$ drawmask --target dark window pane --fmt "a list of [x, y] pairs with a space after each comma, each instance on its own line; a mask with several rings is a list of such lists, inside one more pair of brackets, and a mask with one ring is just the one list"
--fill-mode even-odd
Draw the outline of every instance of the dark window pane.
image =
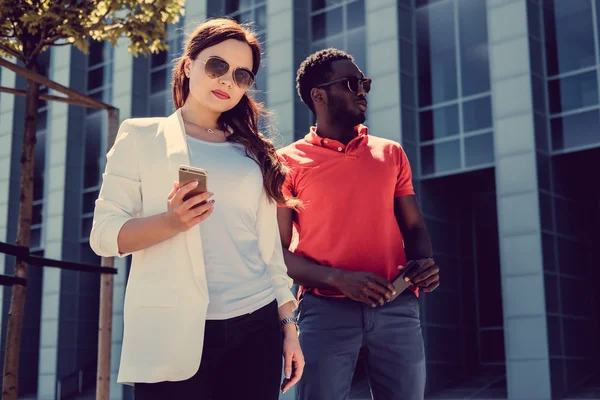
[[551, 119], [552, 139], [552, 146], [553, 150], [558, 150], [565, 149], [597, 143], [600, 143], [600, 122], [598, 110], [593, 110], [564, 117]]
[[164, 65], [167, 61], [167, 58], [168, 52], [164, 51], [160, 52], [161, 53], [151, 55], [151, 64], [152, 68], [153, 68]]
[[100, 265], [101, 260], [100, 257], [95, 254], [90, 247], [89, 243], [81, 243], [80, 252], [80, 262], [86, 263], [94, 265]]
[[486, 2], [478, 0], [459, 0], [459, 33], [461, 52], [461, 69], [463, 96], [467, 96], [491, 90], [490, 89], [490, 77], [488, 56], [487, 33], [487, 13]]
[[169, 113], [166, 109], [166, 92], [158, 93], [150, 96], [150, 117], [158, 117], [165, 116]]
[[157, 92], [164, 91], [167, 87], [167, 76], [168, 70], [164, 69], [151, 73], [151, 93], [155, 93]]
[[90, 192], [84, 193], [83, 200], [83, 204], [82, 208], [84, 214], [90, 213], [94, 211], [95, 203], [99, 195], [99, 191], [94, 191]]
[[556, 272], [556, 264], [555, 251], [554, 236], [546, 233], [542, 233], [542, 244], [543, 256], [544, 270]]
[[426, 5], [442, 1], [445, 1], [450, 2], [447, 0], [415, 0], [415, 3], [416, 7], [426, 6]]
[[554, 0], [554, 2], [547, 1], [543, 4], [547, 7], [545, 14], [545, 26], [547, 49], [548, 74], [553, 75], [578, 69], [595, 64], [595, 55], [591, 1], [572, 1]]
[[420, 105], [425, 106], [457, 98], [457, 81], [453, 2], [447, 1], [417, 10], [417, 29], [419, 88]]
[[341, 0], [312, 0], [312, 10], [315, 11], [332, 5], [341, 3], [343, 1]]
[[404, 142], [402, 146], [411, 166], [416, 165], [417, 159], [417, 145], [410, 142]]
[[313, 43], [312, 50], [314, 52], [323, 49], [331, 47], [339, 49], [343, 49], [344, 48], [344, 44], [343, 37], [339, 36], [335, 38], [327, 38], [324, 40], [318, 41], [320, 42]]
[[414, 81], [414, 78], [405, 74], [401, 74], [401, 95], [402, 103], [409, 106], [413, 107], [416, 105]]
[[33, 201], [43, 199], [44, 195], [44, 186], [46, 154], [46, 133], [37, 131], [36, 138], [37, 142], [35, 146], [35, 150], [34, 175], [34, 186]]
[[99, 41], [91, 40], [89, 45], [88, 54], [88, 66], [93, 66], [100, 63], [104, 61], [104, 50], [105, 42]]
[[360, 27], [365, 25], [365, 7], [364, 0], [360, 0], [355, 2], [354, 2], [347, 5], [346, 15], [347, 17], [347, 24], [346, 29], [350, 30], [355, 28]]
[[598, 104], [598, 94], [597, 75], [595, 71], [549, 81], [550, 113], [558, 113], [580, 108], [586, 107]]
[[532, 97], [534, 109], [537, 112], [545, 114], [546, 112], [546, 94], [544, 86], [544, 80], [540, 77], [536, 75], [532, 74], [531, 76], [532, 92]]
[[100, 87], [104, 85], [104, 67], [100, 67], [95, 69], [88, 72], [88, 80], [87, 89], [88, 91]]
[[400, 40], [400, 55], [401, 71], [406, 73], [413, 74], [414, 68], [414, 46], [410, 43], [404, 40]]
[[230, 14], [235, 12], [239, 10], [239, 6], [240, 0], [225, 0], [225, 8], [224, 10], [225, 14]]
[[102, 144], [103, 142], [104, 129], [103, 129], [105, 117], [104, 113], [100, 112], [86, 117], [85, 128], [85, 159], [84, 188], [96, 186], [99, 184], [100, 174], [100, 157], [104, 155]]
[[470, 167], [493, 163], [494, 161], [494, 146], [492, 133], [479, 135], [465, 138], [465, 166]]
[[233, 19], [239, 23], [243, 24], [250, 23], [254, 23], [253, 19], [252, 10], [247, 10], [249, 11], [242, 12], [233, 17]]
[[36, 228], [31, 230], [30, 235], [30, 248], [35, 249], [41, 247], [41, 228]]
[[540, 20], [541, 14], [539, 5], [530, 0], [527, 0], [527, 8], [528, 26], [530, 34], [538, 38], [541, 38], [541, 25]]
[[366, 33], [364, 29], [360, 29], [347, 35], [348, 48], [347, 49], [348, 53], [352, 55], [355, 63], [363, 72], [365, 74], [367, 73], [366, 56]]
[[464, 131], [466, 132], [490, 128], [492, 125], [492, 118], [491, 97], [484, 97], [476, 100], [468, 101], [463, 103], [463, 119]]
[[411, 141], [416, 142], [416, 134], [417, 130], [416, 123], [416, 110], [408, 109], [403, 107], [402, 110], [402, 136], [403, 138]]
[[39, 203], [41, 204], [34, 205], [32, 209], [32, 225], [37, 225], [42, 223], [42, 219], [43, 203]]
[[89, 237], [91, 230], [93, 222], [93, 217], [89, 217], [87, 218], [83, 218], [81, 224], [81, 238], [85, 238]]
[[37, 125], [37, 129], [38, 131], [42, 131], [46, 129], [47, 127], [47, 117], [48, 115], [47, 110], [45, 110], [41, 112], [38, 112]]
[[540, 213], [540, 217], [542, 229], [553, 230], [553, 221], [552, 204], [552, 200], [551, 196], [545, 193], [541, 192], [539, 194]]
[[549, 151], [548, 146], [547, 123], [547, 119], [542, 115], [536, 113], [534, 117], [534, 126], [535, 132], [536, 148], [545, 151]]
[[461, 165], [460, 147], [458, 139], [457, 140], [424, 146], [421, 149], [421, 162], [422, 174], [426, 175], [459, 169]]
[[421, 141], [426, 141], [449, 136], [455, 135], [459, 133], [458, 105], [453, 105], [445, 107], [421, 112], [419, 117], [420, 121], [420, 135]]
[[480, 332], [481, 360], [482, 363], [502, 363], [505, 361], [504, 340], [504, 336], [503, 329], [487, 330]]
[[530, 45], [530, 49], [531, 67], [532, 71], [539, 75], [544, 76], [543, 66], [542, 45], [537, 39], [531, 38], [529, 40]]
[[267, 29], [267, 10], [266, 6], [262, 6], [255, 9], [255, 19], [256, 29], [259, 31], [263, 31]]
[[312, 41], [317, 40], [343, 32], [343, 10], [341, 6], [325, 13], [322, 13], [312, 17]]
[[399, 31], [400, 37], [408, 40], [413, 41], [413, 24], [414, 26], [413, 12], [405, 8], [399, 7], [398, 13], [398, 17]]

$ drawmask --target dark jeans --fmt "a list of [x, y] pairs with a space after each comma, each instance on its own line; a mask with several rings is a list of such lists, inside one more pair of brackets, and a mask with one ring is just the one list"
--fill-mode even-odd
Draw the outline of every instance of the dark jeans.
[[198, 372], [188, 380], [176, 382], [135, 383], [135, 400], [142, 400], [229, 400], [237, 399], [278, 400], [282, 375], [282, 336], [280, 328], [276, 300], [268, 305], [252, 313], [226, 320], [209, 320], [206, 324], [202, 359]]
[[426, 370], [423, 338], [420, 325], [418, 300], [413, 293], [406, 291], [392, 302], [376, 308], [349, 299], [325, 298], [309, 293], [305, 293], [299, 306], [300, 340], [306, 363], [303, 376], [298, 385], [298, 400], [347, 400], [351, 387], [351, 383], [360, 349], [364, 347], [366, 351], [367, 372], [374, 400], [422, 400], [424, 396]]

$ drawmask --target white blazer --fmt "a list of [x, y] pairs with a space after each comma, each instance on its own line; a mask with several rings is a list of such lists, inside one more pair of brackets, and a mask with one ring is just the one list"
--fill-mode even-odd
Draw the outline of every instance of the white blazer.
[[[185, 380], [195, 375], [200, 365], [207, 308], [209, 301], [200, 229], [192, 228], [165, 241], [134, 253], [125, 296], [124, 313], [124, 331], [118, 382], [123, 383], [173, 381]], [[183, 122], [179, 110], [168, 118], [150, 118], [125, 120], [120, 127], [115, 143], [109, 152], [101, 190], [95, 208], [93, 225], [90, 237], [90, 245], [97, 254], [104, 257], [127, 256], [118, 252], [117, 236], [124, 223], [133, 218], [156, 215], [167, 211], [167, 196], [178, 177], [178, 166], [190, 164]], [[267, 266], [279, 306], [295, 299], [291, 291], [292, 281], [288, 276], [284, 261], [276, 214], [276, 205], [270, 202], [263, 188], [256, 224], [261, 254]]]

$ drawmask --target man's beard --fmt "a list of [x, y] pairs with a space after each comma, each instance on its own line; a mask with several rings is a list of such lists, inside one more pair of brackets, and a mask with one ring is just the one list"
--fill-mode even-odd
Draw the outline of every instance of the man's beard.
[[354, 113], [344, 107], [343, 103], [335, 101], [328, 104], [330, 114], [332, 115], [334, 121], [338, 123], [343, 126], [353, 127], [360, 124], [364, 123], [366, 119], [364, 113]]

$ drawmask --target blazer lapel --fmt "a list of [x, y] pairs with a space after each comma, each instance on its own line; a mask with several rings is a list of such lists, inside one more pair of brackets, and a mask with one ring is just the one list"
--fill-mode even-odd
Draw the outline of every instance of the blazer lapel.
[[[169, 170], [177, 173], [179, 166], [183, 165], [190, 166], [190, 161], [185, 131], [181, 114], [181, 109], [179, 109], [166, 119], [164, 134], [166, 146], [166, 154], [169, 161]], [[208, 292], [200, 230], [198, 226], [196, 226], [184, 233], [186, 238], [189, 255], [192, 262], [194, 277], [202, 294], [208, 299]]]

